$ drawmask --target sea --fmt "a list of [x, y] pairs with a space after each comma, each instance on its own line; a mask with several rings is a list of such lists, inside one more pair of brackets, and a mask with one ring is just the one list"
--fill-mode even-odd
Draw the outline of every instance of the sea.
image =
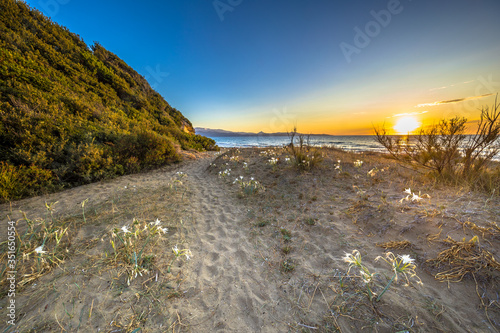
[[[384, 147], [377, 142], [375, 136], [344, 136], [322, 135], [311, 135], [309, 138], [309, 143], [311, 146], [339, 148], [346, 151], [359, 152], [374, 151], [381, 152], [385, 151]], [[282, 147], [290, 143], [290, 138], [286, 136], [260, 135], [253, 136], [236, 136], [212, 137], [216, 142], [219, 147], [226, 148], [234, 147], [238, 148], [257, 147]]]
[[[369, 135], [361, 136], [345, 136], [323, 135], [311, 135], [309, 143], [312, 146], [337, 148], [346, 151], [354, 152], [358, 153], [363, 152], [376, 152], [387, 153], [387, 150], [376, 140], [376, 136]], [[280, 136], [268, 135], [252, 135], [250, 136], [226, 136], [222, 137], [208, 136], [216, 141], [217, 145], [222, 148], [226, 148], [271, 147], [282, 147], [290, 144], [290, 137], [281, 135]], [[498, 154], [492, 159], [500, 163], [500, 154]]]

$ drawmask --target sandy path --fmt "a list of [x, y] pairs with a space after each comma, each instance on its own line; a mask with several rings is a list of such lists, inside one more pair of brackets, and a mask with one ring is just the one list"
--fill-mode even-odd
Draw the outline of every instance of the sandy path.
[[[266, 268], [257, 248], [250, 240], [250, 229], [246, 210], [233, 193], [229, 193], [227, 185], [206, 170], [214, 158], [214, 153], [204, 153], [196, 159], [147, 173], [125, 176], [104, 182], [82, 186], [57, 193], [31, 198], [0, 206], [2, 217], [9, 215], [14, 219], [21, 219], [20, 209], [27, 212], [29, 216], [44, 216], [45, 202], [57, 202], [56, 215], [71, 215], [79, 212], [80, 202], [89, 197], [90, 203], [97, 205], [127, 191], [159, 188], [167, 183], [181, 170], [187, 175], [186, 184], [191, 194], [190, 205], [186, 208], [186, 227], [188, 231], [186, 240], [194, 257], [181, 267], [184, 279], [181, 287], [182, 297], [165, 301], [172, 322], [177, 320], [175, 330], [194, 332], [286, 332], [289, 327], [283, 322], [286, 311], [281, 301], [279, 284], [268, 277], [272, 275]], [[165, 317], [165, 324], [169, 321]]]
[[259, 260], [258, 252], [249, 240], [248, 226], [244, 224], [246, 212], [227, 191], [219, 180], [206, 171], [211, 160], [203, 159], [190, 164], [182, 170], [187, 174], [193, 194], [193, 216], [195, 222], [190, 239], [194, 258], [190, 263], [188, 277], [184, 289], [188, 288], [186, 296], [176, 301], [173, 306], [188, 319], [186, 324], [192, 325], [192, 331], [201, 332], [227, 331], [236, 332], [273, 332], [280, 331], [273, 323], [268, 306], [272, 304], [272, 297], [275, 293], [274, 284], [265, 280], [262, 270], [262, 259]]

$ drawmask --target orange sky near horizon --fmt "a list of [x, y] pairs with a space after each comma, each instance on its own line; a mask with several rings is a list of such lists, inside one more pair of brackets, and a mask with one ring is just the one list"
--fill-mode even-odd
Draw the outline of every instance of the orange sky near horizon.
[[241, 132], [263, 132], [270, 133], [291, 131], [295, 125], [299, 132], [315, 134], [346, 135], [374, 135], [374, 127], [385, 127], [390, 134], [405, 134], [396, 132], [394, 126], [403, 118], [412, 118], [424, 127], [437, 123], [442, 119], [448, 119], [456, 116], [468, 118], [468, 132], [472, 133], [475, 129], [475, 125], [480, 115], [482, 107], [493, 107], [496, 95], [492, 93], [487, 93], [482, 95], [454, 98], [444, 95], [442, 100], [430, 97], [426, 99], [420, 98], [412, 102], [400, 101], [391, 101], [376, 101], [379, 103], [367, 103], [359, 102], [352, 105], [338, 103], [337, 107], [329, 107], [321, 106], [319, 101], [311, 103], [311, 100], [280, 109], [276, 108], [264, 111], [250, 110], [246, 112], [242, 110], [233, 113], [226, 122], [210, 128]]

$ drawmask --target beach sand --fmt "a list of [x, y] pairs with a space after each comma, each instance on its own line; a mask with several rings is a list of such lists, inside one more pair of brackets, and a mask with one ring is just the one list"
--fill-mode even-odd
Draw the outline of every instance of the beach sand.
[[[224, 149], [219, 153], [186, 153], [184, 162], [146, 173], [131, 175], [0, 206], [3, 231], [8, 220], [16, 220], [20, 234], [27, 229], [21, 210], [31, 219], [38, 218], [71, 221], [69, 250], [65, 259], [19, 289], [16, 295], [17, 325], [7, 331], [34, 332], [422, 332], [500, 332], [499, 267], [486, 264], [479, 251], [487, 251], [498, 260], [500, 254], [499, 197], [436, 184], [433, 180], [378, 154], [354, 154], [332, 149], [322, 149], [323, 162], [308, 172], [295, 170], [285, 149]], [[110, 260], [110, 230], [131, 224], [134, 218], [143, 221], [161, 220], [170, 230], [155, 241], [152, 254], [156, 257], [146, 273], [131, 280], [123, 265]], [[383, 260], [374, 260], [390, 251], [396, 255], [408, 255], [414, 259], [416, 276], [400, 275], [378, 301], [370, 300], [358, 267], [349, 268], [343, 258], [354, 250], [359, 250], [364, 265], [374, 276], [369, 286], [379, 296], [393, 275], [392, 266]], [[461, 246], [469, 250], [470, 257], [476, 256], [474, 274], [467, 273], [458, 282], [437, 279], [435, 275], [455, 268], [458, 257], [450, 264], [443, 260], [437, 266], [431, 262], [443, 251]], [[234, 180], [240, 176], [247, 182], [252, 177], [266, 189], [246, 194]], [[173, 246], [191, 251], [191, 258], [180, 257], [173, 261]], [[408, 188], [423, 199], [418, 201], [406, 200]], [[0, 314], [5, 319], [8, 297], [3, 296]], [[55, 203], [52, 218], [44, 204]], [[86, 219], [82, 219], [82, 203], [85, 199]], [[478, 241], [471, 245], [466, 245], [475, 235]], [[218, 175], [228, 169], [229, 176]]]

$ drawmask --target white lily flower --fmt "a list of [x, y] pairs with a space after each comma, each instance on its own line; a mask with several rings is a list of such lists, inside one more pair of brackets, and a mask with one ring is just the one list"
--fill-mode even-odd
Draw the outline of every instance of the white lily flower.
[[361, 262], [361, 256], [358, 250], [353, 250], [351, 254], [345, 252], [345, 255], [343, 259], [346, 262], [352, 265], [354, 265], [359, 266], [359, 265]]
[[414, 259], [412, 259], [409, 255], [401, 255], [399, 256], [402, 261], [404, 265], [409, 264], [414, 264], [412, 263], [416, 260]]
[[411, 196], [412, 193], [410, 188], [406, 189], [405, 189], [404, 193], [410, 194]]
[[128, 226], [124, 226], [121, 228], [122, 232], [127, 233], [132, 233], [129, 231], [129, 227]]
[[47, 252], [48, 251], [43, 251], [43, 245], [38, 247], [34, 250], [36, 253], [42, 254]]
[[419, 196], [413, 193], [411, 199], [411, 201], [417, 201], [417, 202], [423, 199]]
[[161, 224], [161, 222], [158, 218], [154, 221], [149, 223], [152, 225], [157, 226]]
[[357, 160], [353, 163], [355, 167], [361, 167], [363, 163], [363, 161], [359, 160]]

